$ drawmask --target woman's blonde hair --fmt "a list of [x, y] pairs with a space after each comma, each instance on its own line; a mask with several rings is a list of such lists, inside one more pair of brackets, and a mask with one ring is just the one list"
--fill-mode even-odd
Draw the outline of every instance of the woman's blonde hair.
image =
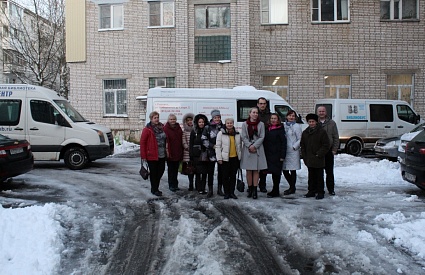
[[234, 119], [232, 118], [226, 118], [225, 121], [226, 124], [229, 120], [230, 121], [234, 123]]
[[154, 116], [158, 116], [159, 118], [159, 113], [157, 111], [153, 111], [149, 114], [149, 118], [151, 121]]

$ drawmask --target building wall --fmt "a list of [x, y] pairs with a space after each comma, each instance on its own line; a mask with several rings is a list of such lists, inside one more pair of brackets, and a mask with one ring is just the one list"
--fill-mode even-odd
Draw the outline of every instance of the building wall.
[[[107, 125], [112, 129], [138, 136], [143, 125], [144, 107], [135, 97], [147, 94], [149, 77], [162, 76], [175, 76], [177, 87], [231, 87], [239, 85], [251, 85], [261, 89], [263, 74], [288, 74], [290, 82], [290, 103], [303, 115], [313, 111], [314, 101], [324, 97], [324, 74], [352, 74], [352, 98], [386, 98], [386, 72], [415, 72], [415, 98], [414, 107], [424, 118], [425, 112], [425, 78], [424, 74], [425, 56], [425, 25], [423, 20], [412, 22], [380, 22], [380, 1], [352, 0], [350, 10], [350, 24], [311, 24], [310, 0], [289, 1], [289, 25], [260, 25], [260, 8], [258, 0], [231, 0], [231, 24], [232, 54], [231, 63], [194, 63], [194, 5], [205, 0], [175, 1], [175, 28], [148, 28], [148, 4], [144, 1], [130, 0], [124, 4], [124, 31], [98, 31], [98, 6], [91, 1], [86, 0], [87, 62], [71, 63], [71, 84], [70, 101], [90, 120]], [[113, 77], [127, 78], [128, 118], [103, 117], [102, 79]], [[420, 2], [420, 18], [425, 18], [424, 5]]]

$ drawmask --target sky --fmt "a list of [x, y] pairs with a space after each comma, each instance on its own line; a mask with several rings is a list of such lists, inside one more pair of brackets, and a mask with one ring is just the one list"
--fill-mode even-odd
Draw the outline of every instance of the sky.
[[[301, 197], [305, 187], [298, 189], [294, 200], [284, 200], [285, 204], [261, 197], [256, 201], [246, 198], [245, 194], [237, 193], [239, 200], [230, 200], [248, 209], [260, 209], [272, 217], [263, 230], [279, 235], [281, 229], [298, 247], [307, 242], [306, 248], [317, 258], [316, 265], [331, 260], [341, 271], [347, 263], [338, 262], [338, 257], [362, 262], [364, 269], [375, 274], [387, 272], [391, 274], [413, 274], [408, 264], [401, 259], [392, 259], [389, 264], [378, 267], [374, 259], [366, 251], [370, 250], [381, 256], [390, 253], [384, 244], [389, 244], [397, 250], [403, 251], [402, 256], [410, 258], [417, 262], [425, 262], [425, 210], [423, 211], [423, 198], [418, 197], [416, 187], [401, 180], [399, 163], [382, 160], [355, 157], [344, 154], [338, 154], [335, 161], [336, 197], [327, 196], [321, 201]], [[0, 207], [0, 274], [57, 274], [60, 269], [61, 259], [69, 249], [66, 239], [69, 230], [78, 230], [77, 227], [63, 226], [84, 219], [72, 203], [52, 203], [29, 205], [24, 202], [16, 207]], [[195, 274], [232, 274], [232, 267], [227, 266], [216, 254], [219, 249], [232, 249], [226, 246], [216, 247], [221, 240], [220, 231], [231, 230], [231, 226], [225, 223], [207, 234], [200, 224], [190, 215], [182, 215], [175, 228], [177, 237], [167, 250], [180, 252], [170, 257], [164, 267], [163, 274], [172, 273], [179, 265], [188, 264], [184, 254], [197, 255]], [[309, 206], [320, 209], [319, 218], [329, 223], [326, 228], [335, 237], [326, 243], [327, 234], [315, 236], [293, 221], [298, 217], [309, 214]], [[91, 242], [98, 245], [102, 231], [108, 222], [106, 217], [95, 217]], [[129, 152], [137, 152], [137, 145], [125, 142], [115, 148], [115, 157], [124, 156]], [[298, 175], [299, 186], [307, 177], [307, 170], [304, 164]], [[201, 245], [194, 245], [194, 232], [204, 232]], [[39, 178], [32, 175], [33, 171], [15, 178], [30, 181]], [[142, 201], [150, 198], [148, 181], [142, 181], [146, 188]], [[337, 207], [347, 214], [332, 217], [333, 207]], [[96, 180], [97, 174], [86, 173], [87, 181]], [[121, 158], [123, 165], [132, 162], [131, 158]], [[7, 201], [0, 192], [0, 202], [3, 206]], [[181, 186], [186, 186], [185, 177], [180, 177]], [[282, 177], [281, 189], [285, 189], [286, 183]], [[2, 191], [8, 195], [15, 191]], [[304, 224], [304, 228], [317, 225]], [[294, 205], [294, 201], [302, 202], [298, 205]], [[113, 159], [102, 160], [107, 163]], [[358, 206], [364, 202], [368, 204]], [[323, 211], [326, 215], [320, 216]], [[313, 229], [319, 230], [320, 226]], [[80, 270], [75, 270], [78, 275]]]

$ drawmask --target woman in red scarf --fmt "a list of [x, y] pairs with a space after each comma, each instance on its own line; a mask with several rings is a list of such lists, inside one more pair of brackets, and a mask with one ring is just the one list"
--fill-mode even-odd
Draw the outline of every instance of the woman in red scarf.
[[246, 170], [246, 175], [248, 186], [248, 197], [250, 198], [257, 199], [257, 189], [259, 177], [259, 171], [262, 170], [267, 169], [267, 163], [263, 146], [263, 142], [265, 135], [265, 128], [264, 123], [259, 120], [258, 115], [258, 107], [254, 107], [250, 109], [249, 118], [242, 125], [242, 131], [241, 136], [243, 144], [241, 163], [241, 168]]

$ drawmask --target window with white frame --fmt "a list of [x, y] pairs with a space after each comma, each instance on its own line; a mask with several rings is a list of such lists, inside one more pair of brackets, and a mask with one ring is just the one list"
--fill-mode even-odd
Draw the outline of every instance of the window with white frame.
[[312, 22], [349, 22], [349, 4], [350, 4], [349, 0], [311, 0], [312, 16]]
[[231, 46], [230, 13], [230, 4], [219, 4], [215, 5], [195, 5], [195, 50], [194, 54], [196, 63], [207, 62], [216, 62], [222, 60], [231, 60]]
[[326, 75], [324, 76], [325, 84], [325, 98], [342, 98], [344, 99], [351, 98], [351, 76], [349, 75]]
[[99, 29], [104, 30], [106, 30], [123, 29], [124, 25], [124, 11], [123, 4], [111, 4], [107, 5], [99, 5]]
[[288, 1], [286, 0], [261, 0], [261, 23], [264, 24], [287, 24], [288, 22]]
[[127, 98], [126, 79], [110, 79], [108, 80], [103, 80], [104, 100], [104, 112], [105, 116], [127, 116]]
[[157, 77], [153, 78], [149, 78], [149, 88], [159, 87], [168, 88], [175, 88], [175, 78], [173, 77]]
[[413, 105], [413, 98], [414, 92], [413, 94], [414, 84], [414, 75], [410, 74], [398, 74], [396, 75], [387, 75], [387, 82], [386, 86], [387, 94], [387, 99], [396, 100], [403, 100]]
[[174, 2], [155, 1], [151, 1], [150, 3], [149, 1], [149, 26], [154, 27], [170, 27], [174, 26]]
[[381, 20], [413, 20], [418, 19], [419, 9], [419, 0], [380, 0], [380, 8]]
[[289, 102], [290, 101], [289, 92], [289, 76], [287, 75], [282, 75], [278, 76], [263, 76], [263, 84], [262, 88], [265, 90], [269, 90], [274, 92], [280, 96], [284, 99]]

